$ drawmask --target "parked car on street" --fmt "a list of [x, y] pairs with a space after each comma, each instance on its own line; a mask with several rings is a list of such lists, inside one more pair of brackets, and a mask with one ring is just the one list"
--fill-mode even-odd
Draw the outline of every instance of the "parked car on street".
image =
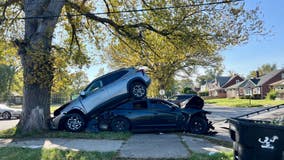
[[53, 129], [66, 129], [69, 131], [81, 131], [86, 125], [87, 121], [93, 117], [99, 110], [103, 110], [107, 107], [114, 105], [130, 98], [135, 99], [142, 99], [146, 96], [147, 92], [147, 88], [151, 81], [147, 74], [142, 70], [138, 70], [134, 68], [123, 68], [102, 76], [94, 80], [81, 92], [79, 97], [72, 101], [62, 106], [54, 112], [54, 116], [51, 120], [50, 127]]
[[188, 100], [194, 96], [196, 96], [196, 94], [178, 94], [180, 95], [175, 95], [169, 98], [168, 100], [173, 103], [177, 104], [179, 107], [184, 108], [188, 101]]
[[117, 106], [101, 114], [98, 119], [98, 123], [99, 128], [104, 130], [121, 131], [132, 131], [136, 132], [145, 131], [188, 131], [192, 133], [199, 134], [204, 134], [208, 133], [209, 129], [213, 127], [206, 117], [206, 115], [211, 113], [201, 109], [191, 108], [187, 108], [181, 109], [176, 105], [168, 101], [163, 100], [159, 99], [145, 99], [143, 100], [136, 100], [127, 102]]
[[0, 117], [1, 117], [6, 120], [8, 120], [12, 118], [13, 117], [20, 118], [21, 113], [22, 111], [21, 109], [17, 109], [8, 107], [5, 105], [4, 104], [0, 104]]

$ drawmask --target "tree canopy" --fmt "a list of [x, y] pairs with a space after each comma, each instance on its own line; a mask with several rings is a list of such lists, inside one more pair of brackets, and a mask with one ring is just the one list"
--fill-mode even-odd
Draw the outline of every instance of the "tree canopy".
[[[142, 14], [145, 23], [153, 24], [162, 28], [164, 34], [160, 34], [152, 31], [141, 28], [137, 31], [139, 35], [138, 40], [134, 41], [123, 37], [113, 37], [107, 52], [109, 55], [110, 64], [115, 67], [120, 66], [146, 66], [148, 72], [152, 78], [154, 84], [149, 88], [155, 87], [157, 93], [159, 89], [170, 88], [170, 81], [177, 75], [185, 75], [190, 76], [197, 66], [203, 66], [217, 68], [221, 67], [222, 57], [217, 53], [221, 50], [234, 45], [245, 43], [252, 34], [260, 33], [263, 28], [262, 23], [258, 16], [258, 9], [252, 10], [245, 10], [243, 1], [238, 3], [206, 5], [200, 5], [183, 8], [175, 8], [168, 10], [160, 10], [151, 12], [147, 12]], [[152, 1], [146, 6], [157, 7], [163, 7], [168, 2], [160, 3]], [[184, 6], [189, 2], [174, 1], [171, 5], [176, 6]], [[166, 32], [163, 28], [169, 28]]]
[[262, 65], [255, 70], [250, 72], [248, 76], [249, 77], [253, 77], [262, 76], [271, 72], [275, 70], [277, 70], [277, 65], [275, 64], [264, 64]]

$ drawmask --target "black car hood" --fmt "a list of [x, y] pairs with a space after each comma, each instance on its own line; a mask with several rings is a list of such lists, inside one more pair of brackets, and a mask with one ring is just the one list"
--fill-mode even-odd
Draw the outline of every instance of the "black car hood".
[[189, 99], [185, 107], [184, 107], [185, 109], [189, 108], [196, 109], [202, 109], [204, 106], [204, 101], [201, 97], [197, 96], [193, 96], [193, 97]]

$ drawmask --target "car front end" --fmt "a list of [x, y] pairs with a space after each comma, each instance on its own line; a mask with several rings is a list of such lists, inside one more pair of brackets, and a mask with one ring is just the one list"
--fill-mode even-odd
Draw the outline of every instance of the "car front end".
[[78, 98], [63, 105], [54, 111], [53, 117], [50, 119], [49, 123], [50, 129], [62, 129], [62, 120], [66, 117], [69, 112], [77, 110], [78, 111], [83, 112], [81, 113], [86, 113], [86, 112], [79, 99], [79, 96]]

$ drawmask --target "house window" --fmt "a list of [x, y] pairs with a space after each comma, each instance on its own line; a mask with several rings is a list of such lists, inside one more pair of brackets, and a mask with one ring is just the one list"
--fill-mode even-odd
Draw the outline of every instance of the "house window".
[[246, 88], [245, 91], [245, 95], [252, 95], [252, 89], [250, 88]]

